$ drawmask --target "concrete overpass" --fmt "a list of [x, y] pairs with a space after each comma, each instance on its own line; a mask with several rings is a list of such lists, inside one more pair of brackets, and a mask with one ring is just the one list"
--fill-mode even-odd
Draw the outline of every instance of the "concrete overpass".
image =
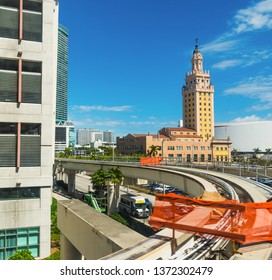
[[[92, 208], [77, 200], [60, 201], [58, 204], [58, 226], [61, 232], [61, 259], [81, 259], [83, 255], [85, 259], [106, 259], [111, 255], [116, 256], [117, 252], [126, 248], [135, 249], [136, 245], [136, 252], [143, 251], [142, 254], [147, 256], [147, 258], [157, 258], [164, 250], [164, 254], [171, 254], [171, 243], [169, 238], [171, 235], [167, 231], [147, 241], [145, 237], [113, 220], [107, 216], [96, 211]], [[214, 186], [206, 180], [198, 176], [186, 173], [186, 170], [179, 171], [166, 169], [155, 167], [141, 167], [137, 165], [107, 162], [96, 162], [81, 160], [56, 159], [56, 170], [68, 173], [68, 180], [69, 190], [73, 191], [75, 187], [75, 175], [77, 171], [87, 171], [92, 173], [101, 168], [106, 170], [111, 167], [118, 166], [122, 172], [126, 177], [139, 178], [160, 182], [171, 185], [195, 197], [203, 194], [204, 191], [216, 191]], [[242, 187], [248, 187], [253, 195], [256, 194], [258, 201], [265, 201], [266, 197], [258, 192], [252, 185], [241, 180]], [[182, 243], [184, 237], [181, 233], [177, 239], [178, 245]], [[223, 174], [222, 177], [228, 176], [228, 181], [233, 177]], [[232, 178], [237, 182], [239, 178]], [[147, 250], [153, 248], [152, 253]], [[215, 173], [220, 177], [222, 175]], [[131, 255], [135, 256], [136, 253]]]

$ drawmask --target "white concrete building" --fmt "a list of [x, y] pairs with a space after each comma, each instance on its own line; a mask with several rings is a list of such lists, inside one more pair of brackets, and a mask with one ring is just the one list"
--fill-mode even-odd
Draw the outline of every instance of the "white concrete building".
[[232, 123], [219, 123], [215, 124], [215, 138], [223, 138], [230, 137], [232, 141], [232, 148], [242, 152], [252, 152], [254, 148], [258, 148], [265, 153], [265, 150], [269, 148], [272, 149], [272, 121], [258, 121], [254, 122]]
[[66, 122], [57, 122], [56, 125], [55, 145], [55, 153], [64, 152], [66, 148], [75, 146], [75, 128], [73, 123], [68, 121], [64, 121]]
[[0, 135], [0, 260], [7, 259], [18, 250], [29, 249], [35, 258], [43, 258], [50, 255], [50, 231], [51, 221], [50, 216], [52, 176], [54, 157], [56, 94], [56, 76], [58, 21], [58, 0], [0, 0]]

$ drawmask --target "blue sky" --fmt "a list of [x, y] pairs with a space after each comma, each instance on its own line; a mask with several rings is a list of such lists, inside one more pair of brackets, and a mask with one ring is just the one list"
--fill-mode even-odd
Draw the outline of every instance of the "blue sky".
[[215, 87], [215, 122], [236, 122], [266, 120], [272, 120], [272, 0], [255, 1], [245, 0], [196, 0], [192, 1], [180, 0], [84, 0], [77, 3], [73, 0], [59, 0], [59, 22], [69, 29], [69, 73], [68, 110], [69, 120], [73, 121], [77, 128], [94, 128], [104, 130], [113, 130], [116, 137], [132, 133], [155, 133], [161, 128], [167, 126], [176, 127], [182, 116], [182, 107], [181, 90], [187, 72], [191, 70], [191, 58], [197, 37], [204, 60], [204, 69], [210, 71], [211, 81]]

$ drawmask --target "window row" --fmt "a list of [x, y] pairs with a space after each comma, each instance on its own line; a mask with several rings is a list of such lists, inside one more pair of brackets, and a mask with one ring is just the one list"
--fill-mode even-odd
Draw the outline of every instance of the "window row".
[[[21, 39], [25, 40], [30, 41], [42, 42], [42, 2], [34, 0], [23, 0], [22, 13], [20, 11], [20, 0], [0, 0], [0, 37], [8, 38], [13, 39]], [[22, 14], [22, 18], [19, 17]], [[22, 35], [19, 34], [22, 32]]]
[[205, 157], [205, 155], [203, 154], [200, 155], [196, 154], [192, 154], [194, 155], [189, 154], [185, 155], [184, 159], [182, 155], [183, 154], [177, 154], [175, 158], [174, 155], [175, 154], [170, 154], [167, 156], [167, 160], [173, 162], [175, 161], [180, 162], [207, 162], [205, 161], [211, 162], [212, 160], [212, 156], [213, 155], [209, 154]]
[[23, 228], [3, 230], [0, 230], [0, 260], [6, 260], [17, 251], [26, 249], [30, 251], [33, 257], [38, 257], [39, 255], [39, 251], [40, 235], [39, 237], [40, 230], [37, 226], [32, 228]]
[[25, 199], [29, 199], [40, 198], [40, 187], [19, 187], [17, 188], [1, 188], [0, 191], [0, 200], [12, 200]]
[[0, 167], [29, 167], [40, 166], [41, 140], [41, 125], [34, 123], [0, 123]]
[[15, 60], [9, 59], [0, 59], [0, 102], [19, 102], [26, 103], [41, 104], [42, 82], [42, 66], [41, 62], [27, 61], [23, 60], [21, 64], [19, 59]]
[[221, 151], [225, 150], [226, 151], [229, 149], [226, 147], [216, 147], [216, 150], [219, 151], [219, 150]]
[[[202, 146], [198, 147], [200, 146], [186, 146], [186, 149], [187, 150], [211, 150], [211, 147], [207, 146], [209, 147]], [[181, 146], [169, 146], [168, 145], [167, 150], [183, 150], [184, 147], [185, 149], [185, 147]]]

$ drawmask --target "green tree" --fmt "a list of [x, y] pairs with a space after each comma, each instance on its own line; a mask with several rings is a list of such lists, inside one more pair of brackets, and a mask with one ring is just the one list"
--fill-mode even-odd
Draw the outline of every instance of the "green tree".
[[70, 147], [66, 148], [65, 147], [64, 153], [66, 157], [72, 156], [73, 152], [73, 149]]
[[[116, 212], [120, 193], [120, 183], [121, 185], [123, 179], [123, 175], [121, 171], [118, 167], [112, 167], [107, 171], [100, 169], [93, 173], [91, 177], [91, 181], [93, 185], [93, 188], [98, 191], [98, 195], [99, 197], [103, 197], [103, 190], [106, 185], [107, 189], [107, 210], [108, 208], [107, 214], [109, 215], [111, 211]], [[113, 184], [113, 188], [112, 190], [111, 184]]]
[[271, 148], [266, 148], [265, 151], [267, 161], [268, 160], [271, 152]]
[[155, 156], [157, 155], [159, 150], [161, 150], [161, 147], [157, 145], [151, 145], [149, 148], [148, 152], [148, 156]]
[[261, 152], [260, 148], [254, 148], [253, 151], [253, 158], [257, 158], [257, 154]]
[[99, 169], [92, 174], [91, 178], [91, 182], [93, 186], [93, 190], [94, 188], [97, 192], [98, 190], [98, 196], [101, 197], [103, 196], [103, 189], [106, 185], [106, 180], [108, 175], [106, 171], [102, 169]]
[[23, 249], [25, 250], [20, 250], [16, 251], [13, 255], [9, 257], [9, 260], [34, 260], [34, 258], [29, 250]]
[[233, 161], [237, 161], [238, 149], [236, 149], [234, 148], [231, 152], [233, 159]]

